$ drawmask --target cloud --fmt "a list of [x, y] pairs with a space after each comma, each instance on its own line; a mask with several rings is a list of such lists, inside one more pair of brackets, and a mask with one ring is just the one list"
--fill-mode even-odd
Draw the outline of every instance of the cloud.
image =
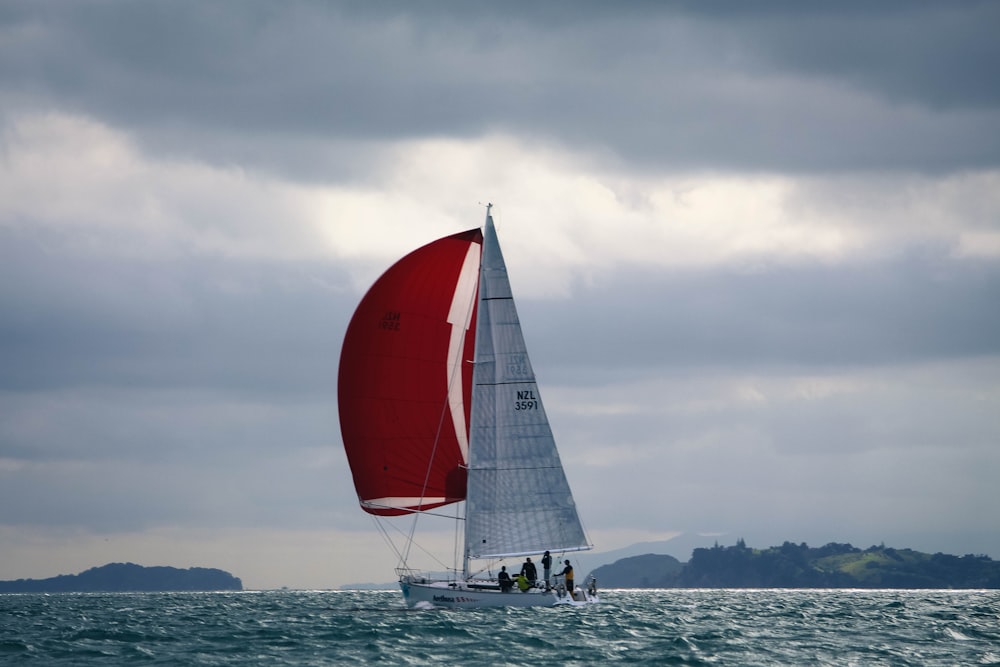
[[[678, 371], [604, 385], [600, 391], [560, 385], [543, 394], [572, 484], [587, 491], [578, 502], [591, 523], [691, 532], [750, 530], [760, 539], [781, 540], [781, 534], [795, 533], [802, 540], [869, 539], [889, 525], [909, 538], [924, 533], [912, 546], [932, 551], [960, 548], [981, 553], [995, 550], [996, 521], [988, 513], [998, 459], [988, 434], [995, 430], [997, 401], [996, 358], [953, 364], [923, 364], [822, 372], [791, 369], [733, 375], [728, 368], [715, 373]], [[969, 530], [961, 548], [939, 537]], [[631, 407], [626, 413], [610, 414], [599, 407], [614, 402]], [[628, 478], [627, 499], [610, 479]], [[622, 502], [629, 503], [628, 517], [619, 514]]]
[[147, 159], [127, 135], [93, 119], [56, 113], [15, 117], [4, 131], [3, 196], [0, 212], [6, 227], [25, 228], [43, 234], [49, 248], [79, 255], [133, 257], [139, 259], [157, 259], [193, 255], [225, 257], [315, 258], [321, 255], [322, 244], [315, 227], [296, 205], [307, 189], [285, 182], [262, 179], [237, 168], [220, 168], [184, 161]]
[[[763, 546], [768, 540], [881, 542], [931, 550], [1000, 553], [994, 518], [998, 399], [1000, 161], [992, 4], [648, 4], [619, 7], [602, 3], [379, 5], [144, 3], [8, 3], [0, 13], [0, 535], [7, 548], [0, 577], [49, 576], [116, 560], [227, 567], [252, 586], [320, 586], [390, 578], [395, 559], [357, 505], [337, 426], [335, 377], [340, 340], [354, 306], [371, 281], [399, 256], [436, 238], [482, 224], [484, 203], [492, 202], [534, 366], [585, 522], [602, 551], [682, 531], [734, 535]], [[433, 524], [429, 543], [450, 552], [454, 536]]]
[[[1000, 49], [988, 34], [1000, 15], [996, 6], [986, 2], [967, 2], [949, 6], [919, 5], [899, 1], [875, 7], [852, 3], [747, 18], [742, 27], [751, 22], [758, 30], [750, 32], [762, 58], [770, 65], [812, 76], [833, 77], [901, 104], [916, 104], [930, 109], [995, 108], [999, 100], [997, 87], [990, 82], [990, 70], [1000, 59]], [[934, 39], [915, 39], [926, 30], [933, 31]], [[790, 3], [782, 9], [792, 9]]]
[[[676, 4], [611, 11], [593, 4], [534, 8], [517, 5], [502, 9], [448, 5], [416, 12], [405, 4], [375, 8], [291, 3], [278, 12], [266, 4], [245, 3], [238, 12], [189, 2], [135, 7], [119, 4], [83, 3], [40, 14], [28, 3], [6, 12], [3, 96], [11, 109], [57, 106], [82, 115], [104, 117], [141, 135], [144, 147], [178, 157], [222, 164], [236, 162], [323, 178], [356, 176], [368, 169], [364, 145], [436, 136], [467, 138], [495, 133], [518, 135], [573, 146], [649, 170], [720, 168], [769, 171], [910, 168], [939, 171], [996, 165], [998, 119], [992, 73], [998, 54], [990, 30], [998, 10], [988, 3], [963, 2], [942, 6], [902, 4], [876, 8], [855, 4], [806, 10], [783, 2], [749, 12], [737, 5], [708, 9]], [[254, 142], [239, 140], [250, 131]]]

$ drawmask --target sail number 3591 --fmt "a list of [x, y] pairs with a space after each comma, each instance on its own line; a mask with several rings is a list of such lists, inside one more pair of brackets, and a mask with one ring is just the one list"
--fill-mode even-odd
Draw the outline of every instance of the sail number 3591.
[[533, 390], [529, 390], [525, 391], [517, 391], [517, 399], [514, 403], [514, 410], [517, 411], [534, 410], [538, 409], [538, 401]]

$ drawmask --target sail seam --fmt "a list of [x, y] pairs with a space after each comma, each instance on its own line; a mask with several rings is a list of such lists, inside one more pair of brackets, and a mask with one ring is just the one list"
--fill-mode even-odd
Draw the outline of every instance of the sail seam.
[[561, 466], [557, 465], [549, 465], [547, 466], [531, 466], [509, 467], [481, 467], [469, 468], [470, 471], [507, 471], [530, 470], [561, 469]]
[[536, 381], [532, 380], [525, 380], [523, 381], [508, 381], [488, 383], [482, 382], [476, 383], [476, 386], [489, 386], [512, 385], [536, 384]]

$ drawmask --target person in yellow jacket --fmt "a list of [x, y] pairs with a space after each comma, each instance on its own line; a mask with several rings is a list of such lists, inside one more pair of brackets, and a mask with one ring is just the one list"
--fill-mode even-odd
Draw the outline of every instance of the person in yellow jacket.
[[562, 571], [561, 571], [555, 575], [556, 577], [565, 575], [565, 580], [566, 590], [572, 595], [574, 588], [574, 572], [569, 560], [564, 560], [565, 566]]
[[530, 583], [523, 573], [519, 573], [515, 578], [518, 587], [521, 592], [525, 592], [531, 587]]

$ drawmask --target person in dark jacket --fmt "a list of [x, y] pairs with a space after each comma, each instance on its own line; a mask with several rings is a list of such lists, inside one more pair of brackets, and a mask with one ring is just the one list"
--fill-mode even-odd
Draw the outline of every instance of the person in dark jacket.
[[535, 564], [531, 561], [530, 557], [528, 557], [522, 567], [520, 572], [527, 580], [532, 587], [535, 585], [537, 578], [537, 572]]
[[513, 582], [506, 570], [506, 566], [503, 566], [498, 576], [498, 581], [501, 592], [509, 592], [513, 586]]
[[545, 552], [541, 560], [544, 572], [544, 578], [547, 589], [550, 584], [551, 569], [552, 563], [552, 558], [549, 551], [545, 551]]

